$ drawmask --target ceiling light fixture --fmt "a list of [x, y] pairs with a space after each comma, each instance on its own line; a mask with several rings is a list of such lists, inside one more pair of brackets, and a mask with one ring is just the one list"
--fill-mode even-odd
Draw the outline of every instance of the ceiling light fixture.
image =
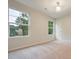
[[55, 3], [57, 4], [56, 9], [57, 12], [61, 11], [60, 4], [59, 2]]

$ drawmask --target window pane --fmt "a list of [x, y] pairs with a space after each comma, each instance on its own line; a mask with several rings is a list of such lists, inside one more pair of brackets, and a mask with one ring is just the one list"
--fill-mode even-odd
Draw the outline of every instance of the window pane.
[[17, 35], [16, 28], [14, 25], [10, 25], [10, 36], [16, 36]]
[[49, 30], [49, 34], [52, 34], [53, 33], [53, 29], [47, 29]]
[[28, 26], [22, 26], [22, 31], [23, 35], [28, 35]]

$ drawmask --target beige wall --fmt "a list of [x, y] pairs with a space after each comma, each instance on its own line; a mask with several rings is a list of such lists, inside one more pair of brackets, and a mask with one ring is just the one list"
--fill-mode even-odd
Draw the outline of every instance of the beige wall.
[[[48, 35], [48, 20], [53, 19], [51, 18], [44, 14], [33, 9], [19, 3], [14, 0], [9, 0], [9, 8], [10, 8], [24, 12], [28, 13], [26, 12], [28, 12], [30, 16], [30, 21], [29, 32], [29, 36], [28, 37], [24, 36], [26, 37], [21, 37], [11, 38], [9, 37], [8, 43], [9, 51], [12, 50], [23, 47], [25, 47], [33, 45], [40, 43], [47, 42], [53, 40], [54, 40], [54, 36], [53, 35], [51, 36]], [[53, 21], [55, 20], [51, 20]], [[54, 33], [55, 35], [55, 32]]]
[[56, 38], [60, 40], [70, 40], [71, 38], [71, 16], [70, 15], [66, 15], [66, 16], [60, 18], [56, 20]]

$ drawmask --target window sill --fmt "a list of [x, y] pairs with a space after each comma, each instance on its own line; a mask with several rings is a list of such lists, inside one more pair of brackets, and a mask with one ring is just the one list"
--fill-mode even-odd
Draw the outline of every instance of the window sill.
[[25, 38], [30, 36], [28, 35], [24, 35], [26, 36], [19, 36], [9, 37], [10, 39], [13, 38]]

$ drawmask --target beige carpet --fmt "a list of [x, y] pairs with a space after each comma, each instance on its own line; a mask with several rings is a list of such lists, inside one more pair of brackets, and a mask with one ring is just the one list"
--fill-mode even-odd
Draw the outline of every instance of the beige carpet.
[[9, 53], [8, 56], [9, 59], [71, 59], [71, 52], [70, 43], [69, 42], [61, 41], [55, 40], [57, 41], [52, 41], [48, 43], [40, 45], [35, 46], [28, 48], [27, 48], [20, 50], [12, 52]]

